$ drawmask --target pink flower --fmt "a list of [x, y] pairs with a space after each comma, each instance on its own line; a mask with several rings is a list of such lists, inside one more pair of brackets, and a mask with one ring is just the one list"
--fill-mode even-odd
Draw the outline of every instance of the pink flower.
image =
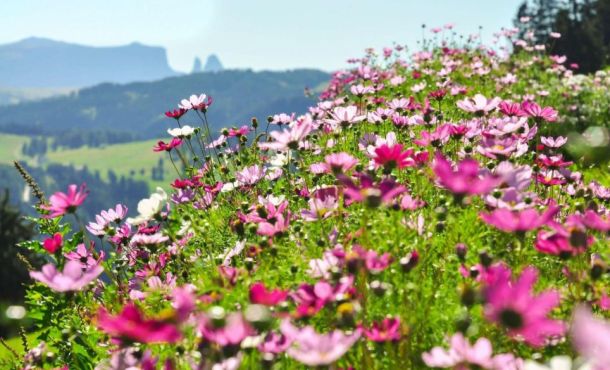
[[501, 99], [497, 97], [489, 100], [484, 96], [480, 94], [476, 94], [473, 98], [467, 98], [463, 100], [457, 102], [457, 106], [461, 109], [468, 112], [483, 114], [487, 113], [495, 109], [501, 101]]
[[349, 154], [344, 152], [328, 154], [324, 159], [323, 167], [327, 173], [344, 173], [352, 169], [358, 164], [358, 160]]
[[535, 347], [540, 347], [544, 345], [547, 338], [564, 335], [565, 327], [563, 322], [546, 318], [548, 314], [554, 307], [560, 305], [560, 297], [558, 292], [551, 290], [547, 290], [536, 296], [532, 294], [533, 287], [537, 279], [537, 270], [531, 266], [524, 270], [518, 280], [512, 282], [510, 269], [502, 265], [491, 266], [488, 272], [487, 281], [484, 288], [485, 306], [485, 315], [488, 320], [495, 322], [505, 327], [511, 337], [521, 339]]
[[559, 256], [563, 258], [567, 258], [584, 252], [595, 240], [593, 236], [587, 236], [585, 226], [580, 218], [575, 216], [569, 216], [565, 227], [555, 222], [549, 222], [551, 231], [542, 230], [538, 232], [534, 247], [540, 252]]
[[400, 340], [401, 336], [400, 327], [400, 320], [399, 316], [394, 318], [386, 318], [380, 322], [374, 322], [372, 326], [368, 329], [364, 328], [362, 329], [364, 334], [370, 341], [379, 342], [396, 341]]
[[264, 284], [260, 282], [257, 282], [250, 287], [249, 296], [252, 303], [256, 304], [260, 304], [270, 306], [274, 306], [284, 301], [288, 297], [288, 292], [279, 289], [271, 290], [267, 290]]
[[470, 364], [484, 369], [505, 370], [516, 370], [521, 369], [521, 360], [516, 358], [511, 354], [501, 354], [494, 356], [491, 343], [487, 338], [479, 338], [472, 347], [468, 340], [460, 333], [455, 333], [450, 340], [451, 346], [448, 351], [440, 347], [434, 347], [430, 352], [422, 353], [422, 358], [425, 364], [430, 367], [445, 368], [452, 368], [461, 370], [465, 370], [471, 368]]
[[128, 303], [118, 315], [114, 316], [110, 315], [104, 308], [100, 308], [97, 318], [98, 327], [109, 335], [120, 340], [133, 341], [144, 343], [174, 343], [181, 339], [182, 335], [174, 325], [161, 320], [149, 319], [145, 319], [134, 303]]
[[297, 123], [287, 129], [280, 131], [272, 131], [269, 135], [275, 140], [271, 142], [259, 143], [258, 146], [262, 149], [268, 149], [280, 151], [285, 151], [291, 149], [298, 149], [302, 142], [313, 129], [313, 126], [307, 122]]
[[238, 137], [247, 135], [250, 131], [250, 129], [247, 125], [243, 125], [238, 129], [231, 128], [228, 132], [228, 137]]
[[169, 118], [173, 118], [177, 120], [179, 120], [187, 111], [187, 109], [180, 108], [178, 109], [170, 110], [165, 112], [165, 116]]
[[577, 351], [591, 362], [592, 369], [597, 370], [608, 370], [610, 362], [610, 328], [610, 323], [597, 318], [586, 307], [579, 307], [575, 311], [571, 329], [572, 341]]
[[507, 101], [503, 101], [499, 103], [498, 107], [501, 113], [502, 113], [510, 117], [519, 116], [523, 114], [520, 104]]
[[300, 329], [291, 324], [289, 320], [282, 321], [280, 329], [285, 336], [293, 343], [286, 351], [290, 357], [308, 366], [320, 366], [332, 364], [344, 355], [354, 344], [361, 337], [361, 332], [358, 328], [354, 333], [348, 335], [341, 331], [336, 330], [326, 334], [318, 334], [310, 325]]
[[103, 272], [103, 268], [99, 264], [90, 268], [83, 269], [81, 263], [76, 261], [69, 261], [65, 264], [63, 272], [58, 272], [54, 264], [45, 264], [40, 272], [32, 271], [30, 273], [30, 277], [41, 282], [56, 292], [79, 291], [83, 289], [87, 285], [94, 280]]
[[483, 221], [505, 232], [513, 232], [522, 233], [528, 231], [537, 229], [551, 221], [555, 215], [559, 212], [559, 207], [553, 204], [551, 204], [541, 215], [534, 209], [527, 209], [520, 211], [513, 211], [506, 209], [497, 209], [490, 213], [481, 213], [480, 216]]
[[367, 117], [364, 115], [358, 115], [358, 108], [355, 106], [348, 106], [346, 107], [336, 107], [334, 108], [330, 119], [325, 119], [326, 123], [336, 126], [347, 127], [355, 123], [363, 121]]
[[54, 253], [61, 248], [63, 241], [62, 235], [59, 233], [55, 233], [54, 235], [50, 237], [45, 239], [43, 242], [43, 248], [48, 252], [52, 254]]
[[456, 170], [453, 169], [451, 164], [439, 151], [436, 155], [433, 167], [434, 172], [440, 184], [455, 194], [459, 196], [482, 194], [487, 193], [503, 181], [499, 178], [490, 174], [481, 175], [481, 170], [477, 161], [469, 158], [462, 160], [458, 165]]
[[175, 137], [174, 137], [169, 144], [162, 141], [158, 141], [157, 145], [153, 147], [153, 151], [158, 152], [166, 151], [169, 152], [173, 149], [180, 146], [182, 143], [182, 139]]
[[126, 217], [128, 209], [125, 205], [119, 204], [117, 204], [114, 209], [111, 208], [107, 210], [101, 211], [100, 215], [107, 221], [110, 222], [119, 223]]
[[204, 93], [198, 96], [196, 95], [191, 95], [188, 99], [184, 99], [180, 101], [179, 107], [180, 109], [187, 110], [193, 109], [196, 110], [207, 110], [208, 107], [212, 105], [213, 100], [211, 97], [207, 97]]
[[92, 268], [99, 264], [100, 261], [104, 255], [103, 250], [100, 254], [99, 258], [96, 260], [94, 257], [92, 252], [93, 248], [93, 243], [88, 251], [84, 243], [77, 244], [76, 251], [72, 251], [65, 254], [67, 260], [80, 262], [83, 268]]
[[541, 141], [546, 147], [553, 148], [558, 148], [566, 144], [567, 142], [567, 138], [565, 137], [560, 136], [555, 138], [551, 137], [541, 137]]
[[389, 204], [398, 196], [406, 191], [406, 187], [398, 183], [394, 180], [390, 178], [386, 178], [377, 184], [373, 180], [372, 178], [364, 174], [357, 174], [356, 177], [360, 180], [358, 185], [350, 178], [344, 175], [338, 175], [337, 178], [345, 185], [344, 192], [348, 199], [348, 204], [355, 202], [364, 202], [371, 207], [376, 207], [382, 204]]
[[316, 196], [308, 200], [309, 209], [301, 211], [301, 216], [303, 220], [308, 221], [316, 221], [320, 219], [324, 219], [330, 217], [334, 211], [338, 208], [338, 202], [336, 198], [332, 196], [328, 196], [321, 198]]
[[80, 187], [80, 190], [75, 184], [69, 185], [67, 194], [62, 192], [57, 192], [52, 195], [49, 200], [50, 204], [42, 206], [42, 209], [52, 212], [48, 215], [44, 215], [43, 218], [54, 218], [69, 213], [74, 213], [79, 206], [83, 203], [89, 193], [85, 188], [84, 182]]
[[235, 177], [240, 184], [247, 185], [253, 185], [260, 181], [265, 175], [265, 171], [261, 166], [257, 165], [252, 165], [254, 166], [247, 167], [240, 171], [235, 172]]
[[284, 335], [272, 332], [269, 332], [265, 337], [263, 342], [258, 346], [258, 350], [264, 353], [278, 354], [283, 352], [291, 345], [291, 341], [288, 340]]
[[212, 319], [205, 315], [200, 318], [199, 325], [199, 331], [205, 340], [215, 343], [221, 346], [231, 346], [238, 345], [247, 337], [254, 334], [254, 331], [239, 313], [233, 313], [226, 317], [224, 324], [219, 326], [217, 323], [212, 322]]
[[403, 147], [401, 144], [395, 144], [391, 146], [384, 144], [379, 147], [375, 148], [375, 155], [374, 160], [377, 165], [385, 168], [390, 171], [395, 168], [401, 169], [405, 167], [415, 166], [415, 161], [411, 157], [413, 153], [413, 149], [402, 151]]
[[531, 101], [525, 101], [521, 104], [522, 114], [524, 116], [528, 116], [534, 118], [541, 119], [548, 122], [555, 122], [558, 117], [558, 112], [551, 107], [546, 107], [542, 108], [537, 104]]

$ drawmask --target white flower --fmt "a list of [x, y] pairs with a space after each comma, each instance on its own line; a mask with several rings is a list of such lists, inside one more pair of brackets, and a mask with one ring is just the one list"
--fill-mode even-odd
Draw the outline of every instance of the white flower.
[[589, 364], [584, 364], [578, 367], [574, 366], [570, 357], [566, 356], [556, 356], [551, 359], [547, 365], [544, 365], [531, 360], [525, 361], [523, 369], [526, 370], [593, 370]]
[[137, 208], [139, 215], [134, 218], [128, 218], [127, 221], [130, 224], [134, 226], [142, 224], [152, 219], [160, 212], [167, 201], [168, 197], [166, 192], [161, 188], [157, 186], [156, 192], [152, 194], [149, 198], [143, 199], [139, 201]]
[[187, 137], [191, 136], [194, 132], [194, 128], [190, 126], [186, 125], [180, 128], [178, 128], [168, 129], [167, 131], [171, 136], [180, 138]]

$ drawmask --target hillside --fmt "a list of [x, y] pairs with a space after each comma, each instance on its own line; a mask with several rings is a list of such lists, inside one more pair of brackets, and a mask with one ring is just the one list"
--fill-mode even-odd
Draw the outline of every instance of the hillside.
[[43, 38], [32, 37], [10, 44], [0, 45], [0, 83], [5, 87], [67, 87], [74, 88], [94, 85], [104, 82], [126, 83], [136, 81], [150, 81], [178, 74], [168, 66], [165, 48], [148, 46], [137, 43], [122, 46], [110, 47], [95, 47], [61, 42]]
[[326, 72], [305, 69], [279, 72], [254, 72], [250, 70], [228, 70], [211, 73], [200, 73], [168, 78], [159, 81], [124, 84], [104, 84], [80, 90], [67, 96], [57, 97], [10, 106], [0, 107], [0, 126], [15, 132], [16, 128], [22, 127], [25, 134], [33, 127], [50, 134], [63, 130], [85, 129], [125, 131], [137, 134], [140, 138], [149, 138], [157, 136], [165, 131], [169, 123], [163, 114], [166, 110], [176, 108], [176, 104], [185, 96], [203, 91], [214, 98], [215, 109], [210, 111], [209, 118], [212, 126], [216, 129], [226, 126], [247, 123], [253, 115], [263, 120], [270, 112], [282, 111], [287, 112], [304, 112], [312, 102], [302, 94], [305, 87], [315, 88], [328, 81], [330, 77]]

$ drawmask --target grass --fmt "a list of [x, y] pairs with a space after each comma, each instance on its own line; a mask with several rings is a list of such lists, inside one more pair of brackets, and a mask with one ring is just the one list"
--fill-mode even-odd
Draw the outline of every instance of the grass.
[[21, 151], [22, 145], [30, 140], [27, 136], [14, 135], [10, 134], [0, 134], [0, 164], [11, 164], [13, 160], [21, 159], [22, 156]]
[[[6, 344], [9, 346], [19, 354], [23, 354], [24, 350], [21, 338], [18, 336], [9, 339], [5, 339]], [[0, 345], [0, 360], [7, 360], [13, 356], [5, 346]], [[36, 338], [39, 333], [35, 332], [34, 333], [30, 333], [26, 335], [28, 343], [32, 348], [38, 341]]]
[[[123, 176], [137, 180], [141, 180], [145, 181], [153, 188], [157, 186], [167, 186], [167, 179], [174, 175], [175, 171], [166, 155], [153, 152], [152, 148], [156, 141], [151, 140], [147, 141], [142, 141], [112, 145], [98, 148], [93, 148], [85, 147], [76, 149], [62, 150], [47, 153], [47, 163], [58, 163], [66, 165], [70, 164], [80, 168], [86, 166], [92, 172], [99, 171], [102, 179], [108, 180], [108, 171], [111, 170], [119, 177]], [[151, 179], [151, 169], [158, 164], [159, 158], [163, 158], [166, 181], [155, 181]]]

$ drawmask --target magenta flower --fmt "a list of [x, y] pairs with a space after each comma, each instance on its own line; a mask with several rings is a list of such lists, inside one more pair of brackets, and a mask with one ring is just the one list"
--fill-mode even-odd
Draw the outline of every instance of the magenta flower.
[[384, 144], [375, 149], [375, 155], [374, 160], [377, 166], [381, 166], [390, 171], [395, 168], [401, 168], [415, 166], [415, 161], [410, 157], [414, 154], [412, 148], [403, 152], [403, 145], [399, 144], [390, 145]]
[[398, 183], [394, 180], [390, 178], [384, 178], [380, 183], [375, 183], [372, 178], [364, 174], [355, 174], [359, 180], [358, 184], [348, 177], [341, 174], [336, 177], [345, 185], [344, 192], [348, 199], [347, 204], [355, 202], [363, 202], [372, 207], [376, 207], [382, 204], [389, 204], [398, 196], [406, 191], [406, 187]]
[[497, 97], [489, 100], [484, 96], [480, 94], [476, 94], [473, 98], [467, 98], [463, 100], [457, 102], [457, 106], [461, 109], [465, 111], [473, 113], [484, 114], [494, 110], [498, 105], [501, 101], [501, 99]]
[[362, 328], [362, 331], [369, 341], [379, 342], [396, 341], [400, 340], [401, 336], [400, 325], [400, 320], [399, 316], [394, 318], [386, 318], [380, 322], [374, 322], [370, 328]]
[[336, 330], [326, 334], [318, 334], [311, 326], [307, 326], [301, 329], [297, 328], [288, 320], [284, 320], [281, 325], [280, 330], [293, 344], [285, 351], [290, 357], [308, 366], [320, 366], [332, 364], [344, 355], [362, 335], [359, 329], [348, 335], [341, 331]]
[[100, 308], [97, 318], [98, 327], [109, 335], [120, 340], [130, 341], [134, 341], [142, 343], [175, 343], [181, 339], [182, 335], [173, 324], [161, 320], [149, 319], [145, 319], [137, 307], [132, 303], [128, 303], [118, 315], [114, 316], [110, 315], [104, 308]]
[[243, 125], [238, 129], [233, 128], [229, 129], [227, 137], [238, 137], [247, 135], [250, 131], [250, 129], [247, 125]]
[[498, 107], [499, 111], [509, 117], [520, 116], [523, 114], [520, 104], [506, 101], [503, 101], [499, 103]]
[[610, 323], [597, 318], [586, 307], [578, 307], [575, 311], [571, 329], [572, 342], [577, 351], [589, 361], [592, 369], [597, 370], [607, 370], [610, 363], [610, 341], [607, 339], [610, 338]]
[[50, 237], [45, 239], [43, 242], [43, 248], [48, 252], [52, 254], [54, 253], [61, 248], [63, 241], [62, 235], [59, 233], [55, 233], [54, 235]]
[[288, 340], [284, 335], [272, 332], [269, 332], [265, 337], [263, 342], [258, 346], [258, 350], [264, 353], [276, 354], [283, 353], [291, 345], [291, 341]]
[[433, 167], [434, 172], [440, 184], [453, 193], [458, 196], [485, 194], [501, 183], [502, 179], [496, 176], [488, 174], [482, 174], [479, 164], [476, 160], [468, 158], [461, 161], [458, 165], [455, 171], [450, 163], [439, 151], [436, 155]]
[[205, 340], [215, 343], [221, 346], [231, 346], [238, 345], [247, 337], [254, 334], [254, 331], [239, 313], [231, 313], [225, 320], [225, 324], [220, 326], [216, 324], [206, 315], [201, 316], [199, 323], [199, 331]]
[[595, 240], [593, 236], [587, 236], [585, 226], [579, 217], [569, 216], [565, 227], [555, 222], [549, 222], [550, 231], [544, 230], [539, 231], [534, 245], [537, 250], [543, 253], [559, 256], [564, 258], [583, 253]]
[[328, 196], [321, 198], [316, 196], [308, 200], [309, 209], [301, 211], [301, 215], [303, 220], [308, 221], [316, 221], [320, 219], [324, 219], [332, 215], [332, 214], [338, 207], [338, 203], [336, 198], [332, 196]]
[[52, 264], [47, 264], [43, 266], [41, 272], [33, 271], [30, 272], [30, 277], [46, 285], [54, 291], [58, 292], [79, 291], [81, 290], [99, 276], [103, 271], [102, 266], [98, 265], [88, 268], [83, 269], [81, 263], [76, 261], [68, 261], [64, 267], [63, 273], [56, 270], [56, 266]]
[[511, 337], [521, 339], [530, 345], [536, 347], [544, 346], [547, 338], [564, 335], [565, 327], [563, 322], [546, 318], [552, 309], [560, 304], [560, 296], [558, 292], [551, 290], [545, 291], [535, 296], [532, 291], [537, 278], [537, 270], [531, 266], [524, 270], [516, 281], [511, 281], [511, 270], [502, 265], [489, 267], [487, 281], [484, 288], [485, 308], [485, 316], [489, 320], [505, 327]]
[[527, 209], [520, 211], [512, 211], [508, 209], [497, 209], [490, 213], [481, 213], [480, 216], [484, 222], [497, 228], [505, 232], [509, 232], [524, 233], [524, 232], [537, 229], [551, 221], [555, 215], [559, 212], [559, 208], [554, 204], [550, 204], [546, 210], [541, 215], [534, 209]]
[[531, 101], [524, 101], [521, 105], [522, 115], [527, 116], [538, 119], [541, 119], [548, 122], [555, 122], [558, 117], [558, 112], [551, 107], [546, 107], [542, 108], [537, 104]]
[[54, 218], [69, 213], [74, 213], [79, 206], [83, 203], [89, 193], [86, 189], [86, 185], [84, 183], [78, 188], [76, 184], [69, 185], [67, 194], [62, 192], [57, 192], [52, 195], [49, 200], [50, 204], [48, 205], [44, 205], [40, 208], [51, 212], [50, 214], [42, 216], [45, 218]]
[[158, 141], [157, 145], [153, 147], [153, 151], [156, 152], [160, 152], [165, 151], [169, 152], [173, 149], [180, 146], [182, 143], [182, 139], [175, 137], [169, 142], [171, 143], [166, 143], [162, 141]]
[[252, 303], [256, 304], [260, 304], [270, 306], [274, 306], [286, 300], [288, 295], [288, 291], [284, 291], [279, 289], [267, 290], [264, 284], [260, 282], [257, 282], [250, 287], [249, 296]]

